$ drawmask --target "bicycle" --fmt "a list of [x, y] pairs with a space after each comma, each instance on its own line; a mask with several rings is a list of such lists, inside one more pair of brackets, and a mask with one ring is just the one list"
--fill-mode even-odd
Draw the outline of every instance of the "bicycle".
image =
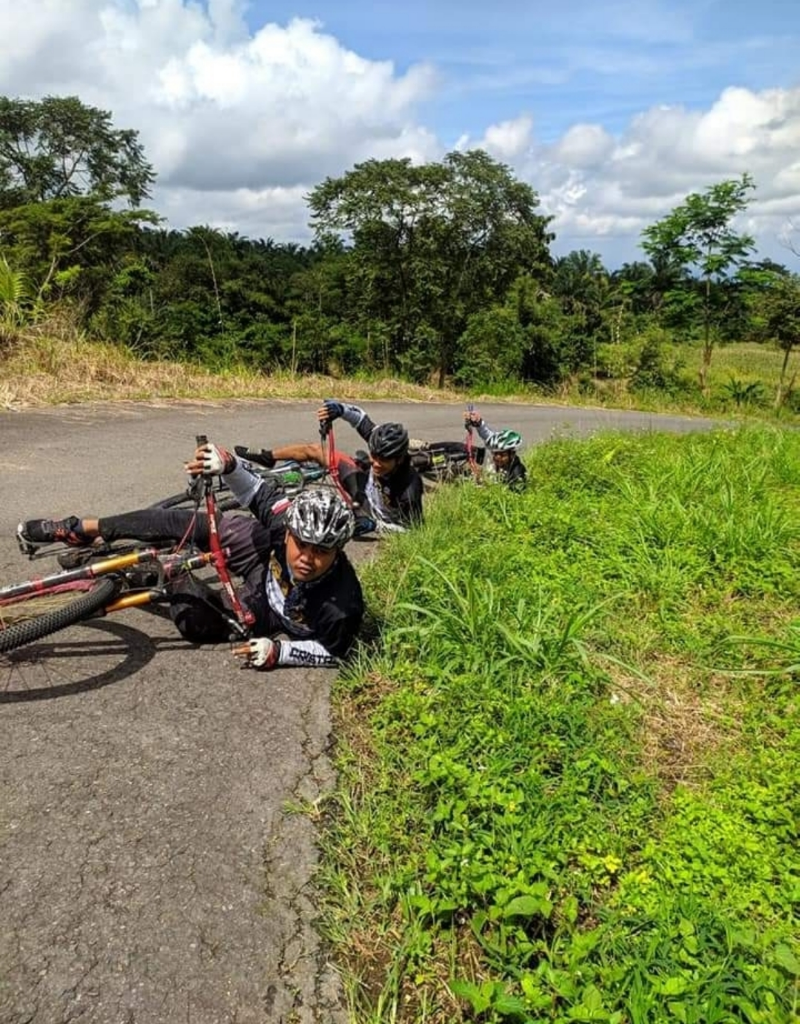
[[[186, 496], [198, 509], [203, 503], [209, 524], [210, 550], [205, 553], [183, 540], [176, 545], [158, 546], [135, 543], [93, 545], [64, 552], [59, 571], [0, 588], [0, 700], [19, 699], [45, 691], [58, 691], [42, 663], [57, 653], [51, 648], [40, 658], [21, 651], [58, 632], [93, 619], [129, 609], [169, 604], [173, 600], [171, 586], [181, 575], [212, 569], [227, 600], [227, 610], [223, 613], [232, 638], [248, 639], [254, 617], [240, 602], [227, 567], [227, 551], [222, 548], [216, 528], [218, 508], [217, 491], [210, 476], [198, 476], [187, 488]], [[20, 549], [31, 560], [52, 555], [51, 546], [33, 545], [19, 538]], [[197, 437], [197, 445], [205, 443], [203, 435]]]
[[[268, 479], [284, 473], [288, 476], [287, 491], [293, 486], [299, 490], [310, 482], [325, 484], [329, 482], [336, 486], [347, 502], [352, 505], [352, 497], [342, 486], [339, 480], [337, 465], [337, 453], [332, 430], [320, 431], [322, 445], [325, 452], [325, 466], [310, 462], [285, 461], [270, 469], [265, 468], [272, 464], [264, 459], [265, 452], [237, 445], [234, 450], [256, 472]], [[434, 483], [449, 482], [470, 475], [475, 458], [469, 444], [457, 442], [435, 442], [411, 440], [409, 454], [414, 467], [427, 482]], [[357, 452], [356, 462], [365, 474], [369, 471], [368, 457], [364, 454], [360, 459]], [[295, 483], [294, 474], [299, 474], [303, 478]]]
[[[237, 445], [234, 450], [250, 470], [268, 481], [274, 482], [283, 494], [289, 498], [293, 497], [308, 484], [322, 481], [328, 472], [325, 468], [314, 463], [286, 460], [274, 466], [268, 466], [264, 463], [262, 452], [253, 451], [245, 446]], [[234, 511], [241, 508], [240, 504], [222, 479], [217, 477], [213, 484], [218, 512]], [[149, 507], [166, 509], [188, 507], [194, 502], [191, 495], [185, 490], [151, 503]]]

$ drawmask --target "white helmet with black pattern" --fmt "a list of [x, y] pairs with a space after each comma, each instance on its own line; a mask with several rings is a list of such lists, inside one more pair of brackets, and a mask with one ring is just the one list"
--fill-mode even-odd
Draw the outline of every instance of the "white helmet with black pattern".
[[521, 435], [517, 432], [511, 429], [505, 429], [495, 431], [490, 434], [485, 443], [487, 448], [493, 453], [514, 452], [518, 450], [522, 443]]
[[355, 527], [355, 519], [352, 511], [340, 495], [333, 490], [318, 488], [303, 491], [293, 499], [286, 513], [286, 525], [290, 533], [302, 542], [328, 549], [341, 548], [352, 538]]

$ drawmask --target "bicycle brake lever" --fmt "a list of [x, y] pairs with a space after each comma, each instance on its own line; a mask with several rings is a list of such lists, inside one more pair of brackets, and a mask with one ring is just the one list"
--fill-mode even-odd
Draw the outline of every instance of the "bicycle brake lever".
[[[212, 479], [202, 473], [193, 476], [188, 485], [186, 490], [187, 496], [196, 501], [200, 500], [206, 485]], [[202, 447], [208, 443], [207, 435], [199, 434], [196, 437], [196, 447]]]

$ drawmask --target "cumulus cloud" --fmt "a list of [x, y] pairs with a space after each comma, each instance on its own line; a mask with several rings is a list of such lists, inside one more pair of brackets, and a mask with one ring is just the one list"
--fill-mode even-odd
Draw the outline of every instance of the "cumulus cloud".
[[614, 139], [602, 126], [593, 124], [579, 124], [570, 128], [552, 149], [552, 158], [557, 162], [576, 169], [589, 169], [602, 164], [611, 154], [614, 148]]
[[[71, 0], [0, 0], [0, 93], [11, 96], [78, 95], [83, 101], [112, 112], [118, 126], [136, 128], [159, 177], [152, 204], [176, 228], [205, 223], [249, 236], [303, 241], [309, 238], [304, 196], [315, 184], [366, 159], [406, 156], [417, 162], [441, 158], [447, 148], [423, 120], [424, 105], [442, 89], [436, 70], [423, 62], [399, 69], [389, 60], [370, 60], [344, 45], [317, 22], [303, 18], [249, 29], [245, 19], [246, 0]], [[761, 248], [780, 258], [779, 236], [787, 221], [800, 222], [800, 88], [756, 91], [731, 86], [704, 109], [661, 104], [640, 111], [615, 133], [588, 117], [545, 143], [537, 138], [537, 110], [497, 121], [475, 137], [462, 133], [455, 148], [482, 146], [539, 191], [543, 211], [554, 216], [558, 252], [584, 246], [611, 254], [615, 240], [624, 258], [636, 258], [640, 231], [694, 191], [748, 170], [758, 187], [742, 227], [755, 234]], [[629, 26], [629, 0], [619, 0], [611, 10]], [[456, 122], [449, 127], [454, 136], [462, 127]]]
[[497, 159], [504, 162], [517, 158], [524, 153], [531, 143], [532, 121], [530, 117], [524, 115], [516, 119], [505, 121], [496, 125], [492, 125], [487, 129], [483, 139], [480, 144], [488, 153]]
[[[634, 116], [623, 133], [613, 136], [600, 125], [582, 124], [571, 127], [560, 139], [549, 145], [538, 144], [533, 133], [523, 153], [517, 153], [511, 166], [539, 192], [543, 211], [553, 216], [560, 251], [581, 246], [606, 250], [609, 237], [628, 240], [628, 258], [634, 258], [641, 230], [682, 202], [690, 192], [700, 191], [717, 182], [751, 173], [757, 186], [739, 228], [755, 235], [759, 248], [780, 259], [780, 237], [788, 219], [800, 220], [800, 88], [755, 91], [731, 86], [706, 110], [691, 110], [678, 106], [658, 106]], [[491, 150], [493, 135], [507, 131], [504, 124], [489, 128], [481, 140], [460, 139], [462, 148], [477, 143]]]
[[390, 61], [371, 61], [343, 46], [311, 19], [294, 19], [285, 25], [267, 24], [251, 34], [246, 28], [241, 0], [213, 0], [205, 7], [182, 0], [108, 0], [104, 5], [92, 0], [36, 0], [26, 5], [0, 0], [0, 92], [7, 95], [77, 94], [86, 102], [112, 111], [117, 125], [136, 128], [159, 177], [152, 204], [176, 226], [199, 222], [233, 227], [250, 236], [297, 237], [304, 234], [307, 214], [302, 196], [316, 183], [370, 157], [408, 156], [420, 162], [442, 154], [434, 135], [414, 119], [415, 107], [431, 92], [435, 79], [432, 69], [421, 63], [399, 73]]

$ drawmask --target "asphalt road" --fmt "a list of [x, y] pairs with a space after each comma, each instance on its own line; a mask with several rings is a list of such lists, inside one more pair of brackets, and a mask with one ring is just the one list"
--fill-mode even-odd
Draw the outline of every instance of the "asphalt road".
[[[285, 670], [265, 675], [239, 669], [225, 646], [193, 650], [181, 640], [168, 620], [148, 612], [131, 611], [83, 625], [27, 649], [15, 672], [34, 660], [48, 671], [47, 686], [26, 694], [17, 688], [0, 692], [0, 1016], [1, 1024], [257, 1024], [344, 1023], [339, 980], [314, 929], [315, 836], [311, 817], [289, 811], [290, 802], [317, 800], [331, 785], [329, 699], [332, 672]], [[267, 402], [128, 404], [0, 413], [0, 581], [7, 584], [50, 569], [22, 558], [12, 536], [18, 520], [34, 516], [101, 515], [137, 508], [182, 488], [182, 465], [198, 432], [224, 443], [276, 444], [316, 438], [315, 402]], [[492, 426], [514, 426], [532, 444], [558, 434], [578, 436], [606, 429], [692, 431], [711, 425], [698, 419], [526, 405], [481, 407]], [[374, 420], [403, 419], [414, 437], [445, 440], [462, 437], [460, 405], [368, 403]], [[336, 444], [349, 452], [361, 445], [348, 426], [339, 425]]]

